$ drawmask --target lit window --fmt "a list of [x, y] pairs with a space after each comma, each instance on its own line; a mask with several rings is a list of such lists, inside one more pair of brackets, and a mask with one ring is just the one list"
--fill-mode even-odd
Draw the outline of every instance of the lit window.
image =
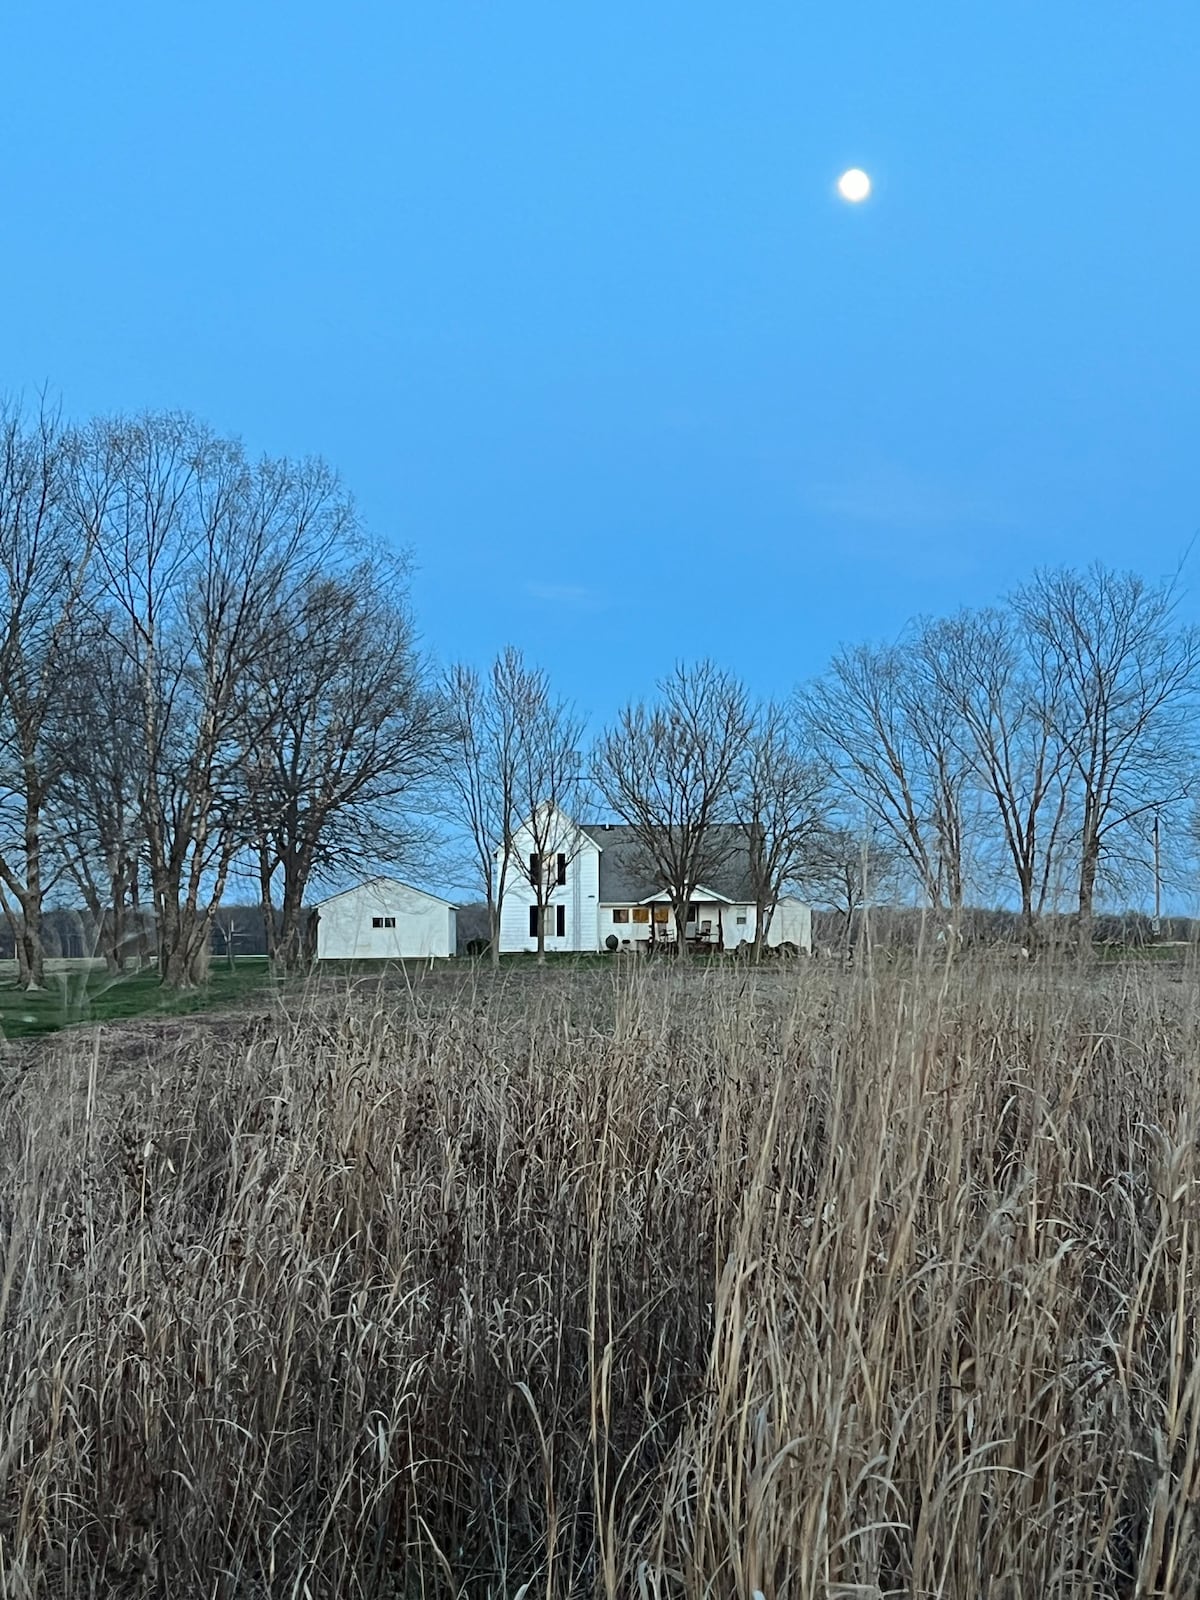
[[667, 924], [670, 918], [670, 908], [666, 906], [657, 906], [654, 908], [653, 919], [656, 924]]
[[633, 909], [632, 918], [633, 922], [639, 924], [648, 924], [650, 920], [650, 909], [647, 907], [637, 907]]

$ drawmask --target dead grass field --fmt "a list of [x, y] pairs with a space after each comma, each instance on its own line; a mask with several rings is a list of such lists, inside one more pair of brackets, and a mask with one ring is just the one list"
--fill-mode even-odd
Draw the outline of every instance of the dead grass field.
[[388, 984], [324, 981], [284, 1008], [71, 1033], [8, 1058], [0, 1094], [0, 1592], [5, 1596], [315, 1597], [408, 1596], [862, 1597], [1193, 1596], [1200, 1592], [1199, 1027], [1195, 973], [1146, 965], [1090, 970], [967, 963], [845, 973], [817, 964], [753, 970], [455, 970]]

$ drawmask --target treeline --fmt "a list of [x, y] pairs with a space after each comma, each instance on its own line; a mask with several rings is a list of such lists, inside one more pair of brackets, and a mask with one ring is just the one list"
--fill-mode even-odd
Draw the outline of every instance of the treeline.
[[[447, 824], [465, 841], [495, 939], [501, 899], [515, 881], [544, 908], [556, 885], [538, 865], [570, 850], [560, 818], [604, 814], [627, 823], [673, 897], [678, 925], [734, 825], [748, 841], [761, 938], [780, 895], [798, 889], [847, 918], [886, 899], [922, 904], [956, 929], [970, 900], [1016, 905], [1024, 943], [1068, 911], [1087, 938], [1101, 897], [1142, 899], [1152, 870], [1163, 881], [1193, 793], [1200, 636], [1177, 617], [1175, 587], [1103, 569], [1043, 572], [997, 607], [915, 624], [893, 645], [844, 647], [818, 680], [762, 702], [713, 662], [681, 663], [646, 700], [630, 703], [588, 748], [583, 718], [515, 648], [487, 667], [434, 668], [418, 648], [405, 558], [369, 539], [339, 478], [322, 461], [257, 458], [185, 414], [100, 419], [81, 425], [0, 407], [0, 576], [8, 599], [0, 643], [0, 907], [25, 986], [42, 982], [47, 897], [81, 904], [105, 960], [118, 970], [152, 927], [161, 977], [175, 987], [200, 980], [231, 884], [253, 879], [270, 956], [285, 967], [305, 959], [304, 910], [312, 886], [385, 864], [427, 866]], [[523, 824], [533, 828], [532, 850], [514, 849]]]
[[[487, 874], [498, 852], [545, 906], [555, 886], [537, 867], [572, 847], [557, 814], [579, 817], [596, 805], [629, 826], [660, 881], [671, 886], [681, 950], [686, 907], [734, 836], [748, 844], [760, 947], [781, 894], [798, 889], [839, 910], [848, 929], [862, 908], [889, 899], [918, 903], [944, 924], [944, 938], [959, 939], [970, 901], [1016, 906], [1016, 937], [1029, 948], [1046, 937], [1092, 940], [1099, 900], [1159, 898], [1170, 869], [1191, 861], [1189, 805], [1195, 789], [1200, 633], [1179, 621], [1175, 587], [1096, 567], [1042, 572], [999, 606], [916, 623], [893, 645], [840, 648], [823, 675], [778, 700], [755, 701], [736, 677], [708, 662], [679, 665], [649, 701], [629, 703], [583, 757], [580, 719], [514, 651], [501, 656], [486, 677], [460, 668], [449, 686], [457, 748], [456, 772], [495, 936], [505, 881]], [[514, 849], [515, 831], [534, 812], [530, 852]]]
[[99, 419], [78, 427], [11, 407], [0, 413], [0, 576], [7, 602], [0, 648], [0, 908], [15, 942], [21, 983], [40, 985], [44, 963], [43, 914], [47, 893], [68, 883], [87, 909], [107, 963], [119, 969], [135, 947], [146, 909], [152, 911], [160, 975], [171, 986], [189, 986], [203, 974], [218, 908], [236, 864], [256, 873], [274, 955], [287, 964], [300, 958], [302, 904], [314, 874], [411, 845], [415, 795], [432, 779], [442, 739], [441, 700], [416, 647], [405, 562], [367, 539], [338, 477], [321, 462], [249, 457], [240, 444], [181, 414]]

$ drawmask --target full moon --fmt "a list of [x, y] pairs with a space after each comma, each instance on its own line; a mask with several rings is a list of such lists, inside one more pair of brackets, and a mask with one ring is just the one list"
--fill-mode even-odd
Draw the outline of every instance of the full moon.
[[855, 203], [865, 200], [871, 192], [871, 181], [867, 173], [858, 168], [852, 168], [843, 173], [837, 183], [838, 191], [845, 200]]

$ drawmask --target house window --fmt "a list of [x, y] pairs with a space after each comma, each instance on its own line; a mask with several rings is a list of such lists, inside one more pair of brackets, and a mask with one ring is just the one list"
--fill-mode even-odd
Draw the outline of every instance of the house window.
[[668, 923], [670, 915], [670, 908], [666, 906], [655, 906], [653, 913], [653, 919], [656, 924], [663, 925]]
[[686, 922], [690, 924], [697, 923], [699, 916], [699, 909], [697, 905], [693, 903], [688, 906], [686, 914]]
[[540, 855], [537, 853], [530, 853], [529, 858], [528, 874], [530, 882], [535, 884], [538, 882], [540, 870]]
[[628, 908], [614, 908], [612, 911], [612, 919], [613, 923], [627, 924], [630, 919]]
[[372, 927], [375, 929], [394, 929], [396, 925], [396, 920], [394, 916], [374, 916], [372, 919]]
[[745, 926], [747, 923], [747, 918], [745, 914], [741, 914], [736, 916], [736, 926]]
[[633, 909], [632, 918], [633, 922], [639, 924], [648, 924], [650, 920], [650, 908], [646, 907], [637, 907]]
[[557, 856], [557, 884], [560, 886], [565, 886], [567, 879], [567, 858], [565, 853], [559, 853]]
[[[565, 905], [546, 906], [546, 936], [565, 937]], [[539, 915], [539, 908], [535, 905], [529, 908], [529, 937], [534, 938], [538, 937]]]

